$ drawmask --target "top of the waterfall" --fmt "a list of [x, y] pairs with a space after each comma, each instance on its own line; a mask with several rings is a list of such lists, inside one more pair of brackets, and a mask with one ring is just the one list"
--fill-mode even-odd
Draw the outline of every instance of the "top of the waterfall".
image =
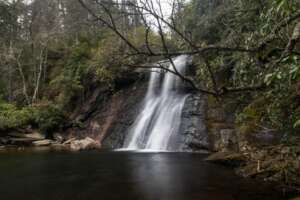
[[[189, 55], [183, 54], [184, 55], [180, 55], [172, 58], [173, 61], [180, 60], [178, 61], [186, 62], [185, 64], [189, 65], [189, 63], [190, 65], [193, 59], [193, 57]], [[159, 61], [155, 63], [157, 65], [168, 66], [170, 65], [170, 61], [168, 59], [164, 59], [164, 60]]]

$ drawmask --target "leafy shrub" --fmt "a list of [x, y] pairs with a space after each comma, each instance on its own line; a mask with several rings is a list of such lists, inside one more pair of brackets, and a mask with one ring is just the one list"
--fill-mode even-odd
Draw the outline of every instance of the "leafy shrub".
[[61, 110], [57, 106], [50, 104], [46, 105], [42, 105], [28, 106], [22, 108], [18, 108], [12, 104], [1, 102], [0, 105], [0, 130], [4, 131], [11, 129], [22, 128], [29, 125], [33, 125], [38, 127], [43, 133], [47, 134], [59, 128], [60, 128], [61, 124], [65, 122], [65, 117]]
[[38, 111], [35, 116], [35, 122], [43, 133], [48, 134], [60, 128], [61, 126], [65, 121], [65, 117], [60, 107], [57, 106], [52, 104], [47, 104], [49, 105], [43, 105], [38, 107]]
[[35, 122], [35, 116], [37, 112], [36, 108], [32, 107], [26, 107], [19, 109], [14, 105], [13, 104], [3, 103], [4, 102], [0, 103], [0, 130], [3, 130], [16, 128], [31, 124]]
[[82, 80], [89, 70], [89, 66], [87, 63], [90, 57], [91, 46], [87, 40], [82, 39], [79, 44], [69, 47], [65, 50], [69, 52], [60, 59], [60, 63], [59, 61], [55, 64], [61, 66], [58, 71], [50, 82], [50, 89], [52, 93], [56, 94], [55, 99], [57, 104], [63, 105], [67, 105], [71, 101], [73, 97], [79, 94], [83, 89]]

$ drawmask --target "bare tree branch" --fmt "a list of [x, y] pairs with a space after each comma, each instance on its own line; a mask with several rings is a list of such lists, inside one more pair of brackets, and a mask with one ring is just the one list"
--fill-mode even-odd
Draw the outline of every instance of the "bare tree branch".
[[[154, 0], [150, 0], [144, 1], [140, 0], [138, 4], [128, 1], [126, 4], [112, 1], [103, 1], [95, 0], [96, 3], [100, 5], [106, 15], [109, 19], [109, 22], [102, 16], [95, 14], [82, 0], [78, 0], [84, 8], [86, 8], [91, 15], [97, 20], [101, 22], [119, 36], [130, 48], [134, 52], [125, 52], [126, 56], [125, 59], [136, 56], [144, 56], [161, 58], [162, 57], [167, 59], [173, 70], [168, 69], [160, 65], [151, 67], [158, 68], [172, 73], [191, 85], [195, 90], [216, 96], [225, 94], [229, 92], [256, 91], [266, 86], [262, 85], [264, 84], [247, 87], [227, 88], [220, 88], [216, 80], [215, 73], [207, 56], [209, 54], [222, 52], [241, 53], [245, 53], [249, 55], [255, 55], [255, 53], [262, 51], [265, 45], [266, 45], [274, 40], [274, 35], [284, 27], [300, 17], [300, 12], [299, 12], [279, 23], [275, 28], [272, 34], [264, 41], [255, 48], [249, 48], [237, 46], [236, 47], [216, 46], [213, 45], [209, 46], [203, 46], [199, 47], [188, 38], [178, 28], [173, 17], [174, 15], [176, 5], [174, 1], [172, 5], [171, 21], [164, 16], [162, 9], [160, 0], [155, 0], [158, 8], [154, 6]], [[119, 31], [111, 10], [110, 10], [107, 5], [126, 6], [137, 9], [138, 13], [132, 13], [132, 14], [141, 16], [145, 30], [145, 44], [146, 50], [137, 47], [123, 34]], [[181, 55], [198, 55], [202, 57], [211, 79], [213, 86], [213, 92], [205, 89], [199, 89], [194, 80], [181, 74], [177, 69], [172, 57]], [[171, 51], [168, 45], [167, 35], [164, 28], [165, 26], [175, 33], [183, 41], [187, 44], [187, 49], [179, 51]], [[154, 50], [150, 41], [151, 26], [145, 16], [150, 16], [155, 19], [156, 23], [155, 25], [158, 30], [158, 35], [161, 41], [162, 46], [160, 51]], [[146, 68], [145, 66], [133, 65], [130, 66]], [[131, 12], [124, 11], [130, 16]], [[286, 50], [282, 50], [283, 53]]]
[[[140, 52], [139, 51], [136, 46], [132, 44], [117, 28], [114, 24], [111, 24], [105, 20], [101, 17], [96, 15], [82, 0], [78, 0], [81, 5], [96, 19], [103, 23], [105, 25], [111, 30], [117, 34], [130, 48], [136, 52]], [[115, 23], [114, 22], [113, 18], [111, 18], [111, 15], [109, 11], [105, 9], [107, 15], [108, 14], [110, 16], [111, 22]], [[101, 6], [105, 4], [98, 2], [97, 0], [97, 3], [101, 5]]]

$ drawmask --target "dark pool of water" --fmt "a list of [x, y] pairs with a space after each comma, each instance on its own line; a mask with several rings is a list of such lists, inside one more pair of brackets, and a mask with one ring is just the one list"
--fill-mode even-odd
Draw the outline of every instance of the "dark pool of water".
[[17, 199], [28, 200], [148, 200], [279, 200], [286, 199], [281, 194], [274, 191], [272, 186], [268, 186], [263, 183], [250, 180], [246, 180], [235, 176], [232, 170], [224, 167], [208, 163], [203, 161], [204, 155], [199, 154], [177, 153], [140, 153], [118, 152], [87, 152], [77, 153], [55, 152], [45, 152], [41, 153], [25, 152], [20, 153], [12, 152], [0, 153], [0, 200], [13, 200]]

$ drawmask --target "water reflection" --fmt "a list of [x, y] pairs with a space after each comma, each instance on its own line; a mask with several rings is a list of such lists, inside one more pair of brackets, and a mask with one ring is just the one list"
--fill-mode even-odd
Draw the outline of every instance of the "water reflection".
[[[152, 154], [154, 155], [149, 155], [149, 159], [146, 160], [146, 162], [143, 162], [138, 165], [136, 170], [132, 171], [132, 175], [135, 179], [140, 181], [137, 181], [143, 184], [137, 184], [137, 189], [142, 192], [145, 200], [152, 199], [185, 199], [183, 195], [184, 194], [182, 190], [183, 188], [181, 175], [178, 171], [176, 167], [170, 167], [170, 160], [162, 154]], [[174, 190], [177, 189], [175, 197], [174, 195]], [[135, 159], [133, 159], [132, 162], [135, 163]]]

